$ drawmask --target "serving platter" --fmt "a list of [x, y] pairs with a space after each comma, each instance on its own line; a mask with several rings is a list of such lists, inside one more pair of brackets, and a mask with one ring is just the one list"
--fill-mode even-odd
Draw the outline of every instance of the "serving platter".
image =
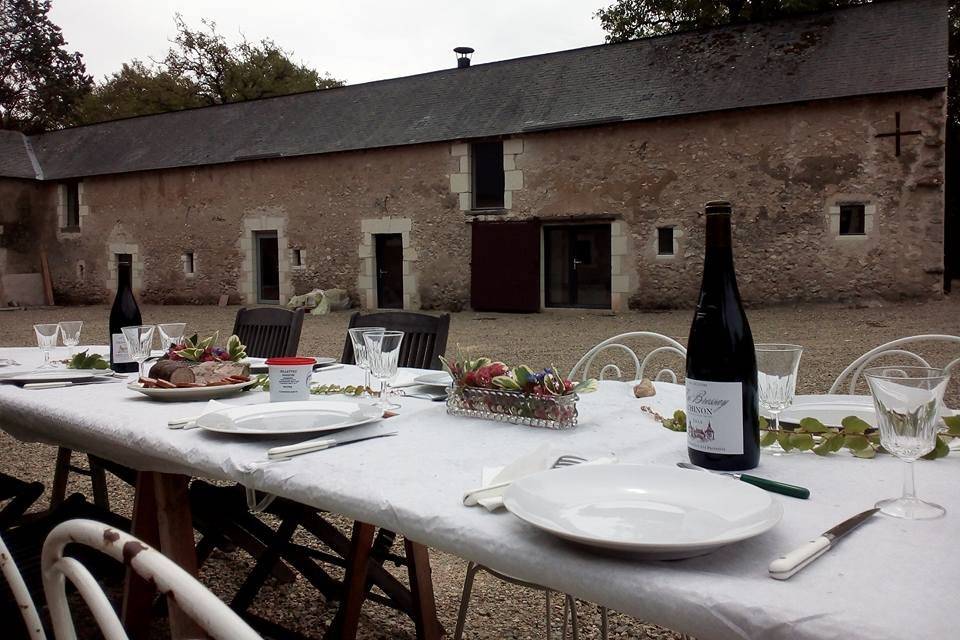
[[330, 432], [373, 422], [382, 419], [382, 411], [376, 407], [353, 402], [324, 400], [269, 403], [234, 407], [201, 415], [196, 422], [197, 427], [210, 431], [222, 433], [250, 435], [280, 435]]
[[256, 384], [256, 379], [245, 382], [226, 385], [220, 385], [197, 387], [163, 388], [153, 387], [155, 388], [145, 387], [139, 382], [132, 382], [127, 385], [128, 389], [142, 394], [154, 400], [177, 402], [202, 401], [227, 397], [239, 393]]
[[567, 540], [594, 547], [621, 552], [648, 559], [678, 559], [706, 554], [723, 546], [758, 536], [775, 526], [782, 518], [782, 506], [776, 498], [757, 487], [715, 474], [695, 473], [676, 468], [653, 465], [618, 464], [614, 465], [577, 465], [533, 474], [515, 481], [505, 492], [504, 505], [515, 516], [540, 529]]

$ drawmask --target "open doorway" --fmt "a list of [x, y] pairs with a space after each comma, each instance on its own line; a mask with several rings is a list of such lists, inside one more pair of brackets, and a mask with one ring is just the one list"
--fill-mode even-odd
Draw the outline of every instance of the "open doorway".
[[279, 304], [280, 300], [279, 273], [279, 254], [278, 235], [276, 231], [258, 231], [253, 233], [256, 250], [256, 266], [257, 302], [264, 304]]
[[403, 257], [402, 234], [390, 234], [375, 234], [375, 264], [376, 274], [377, 308], [403, 309]]
[[544, 227], [544, 269], [545, 307], [611, 308], [611, 228], [609, 224], [574, 224]]

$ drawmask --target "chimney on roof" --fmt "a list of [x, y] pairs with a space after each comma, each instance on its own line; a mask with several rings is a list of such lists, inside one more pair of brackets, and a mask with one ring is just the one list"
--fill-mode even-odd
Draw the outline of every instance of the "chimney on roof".
[[474, 48], [463, 46], [459, 46], [453, 49], [457, 56], [457, 68], [465, 68], [470, 67], [471, 62], [470, 57], [474, 52]]

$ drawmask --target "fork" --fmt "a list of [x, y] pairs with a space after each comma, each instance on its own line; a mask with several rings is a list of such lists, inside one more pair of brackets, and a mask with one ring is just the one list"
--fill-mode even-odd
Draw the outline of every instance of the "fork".
[[[466, 506], [475, 506], [484, 496], [484, 494], [508, 487], [514, 481], [506, 481], [470, 491], [464, 494], [462, 503]], [[555, 469], [580, 464], [587, 461], [583, 457], [572, 455], [562, 455], [551, 465], [550, 469]]]

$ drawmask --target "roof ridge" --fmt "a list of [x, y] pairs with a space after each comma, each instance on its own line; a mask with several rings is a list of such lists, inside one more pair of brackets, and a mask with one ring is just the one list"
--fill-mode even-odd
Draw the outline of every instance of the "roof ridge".
[[44, 180], [44, 176], [42, 168], [34, 151], [29, 137], [21, 132], [19, 132], [23, 140], [27, 156], [33, 168], [37, 180]]

